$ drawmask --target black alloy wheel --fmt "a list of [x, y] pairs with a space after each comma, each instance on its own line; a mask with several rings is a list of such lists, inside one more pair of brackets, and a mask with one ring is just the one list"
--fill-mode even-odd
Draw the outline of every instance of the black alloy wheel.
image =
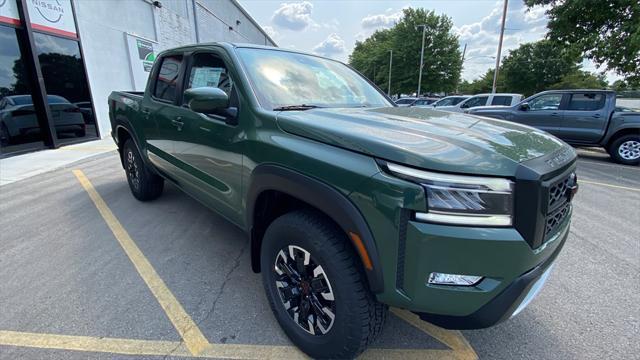
[[275, 261], [273, 270], [276, 274], [276, 285], [282, 303], [292, 320], [296, 323], [305, 331], [313, 335], [324, 335], [330, 331], [335, 320], [335, 300], [331, 284], [323, 268], [315, 261], [310, 252], [299, 246], [289, 245], [288, 247], [281, 249]]

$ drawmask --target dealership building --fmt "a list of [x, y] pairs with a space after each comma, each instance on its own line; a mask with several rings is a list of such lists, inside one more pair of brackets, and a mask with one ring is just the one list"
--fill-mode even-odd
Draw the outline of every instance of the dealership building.
[[219, 41], [239, 42], [275, 46], [274, 42], [246, 11], [234, 0], [0, 0], [0, 157], [90, 140], [108, 136], [110, 131], [107, 102], [108, 95], [114, 90], [144, 90], [150, 67], [159, 51], [184, 44]]

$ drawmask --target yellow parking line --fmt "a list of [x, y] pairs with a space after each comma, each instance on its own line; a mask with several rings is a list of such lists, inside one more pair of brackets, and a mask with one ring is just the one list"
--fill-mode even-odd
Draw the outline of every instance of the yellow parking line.
[[82, 186], [86, 191], [116, 238], [149, 288], [184, 341], [186, 346], [192, 354], [197, 355], [211, 345], [202, 333], [197, 325], [186, 312], [147, 259], [131, 238], [128, 233], [114, 215], [88, 179], [81, 170], [72, 170]]
[[577, 181], [580, 183], [584, 183], [588, 184], [601, 186], [614, 188], [632, 191], [635, 191], [640, 192], [640, 188], [629, 187], [604, 183], [597, 182], [580, 179]]
[[478, 359], [477, 355], [472, 347], [464, 337], [460, 331], [447, 330], [421, 320], [418, 316], [408, 311], [395, 308], [391, 308], [391, 312], [408, 323], [428, 334], [449, 347], [456, 353], [458, 359]]
[[141, 340], [79, 336], [34, 333], [26, 332], [4, 331], [0, 331], [0, 345], [53, 349], [98, 352], [103, 352], [128, 355], [144, 355], [151, 356], [155, 355], [160, 356], [171, 354], [178, 356], [190, 356], [189, 352], [180, 342]]

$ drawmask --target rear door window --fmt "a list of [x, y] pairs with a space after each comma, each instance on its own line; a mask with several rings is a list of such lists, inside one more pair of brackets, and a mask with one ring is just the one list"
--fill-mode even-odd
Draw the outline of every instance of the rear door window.
[[171, 56], [167, 56], [162, 59], [162, 63], [159, 71], [154, 90], [154, 98], [168, 102], [174, 102], [176, 98], [177, 88], [177, 84], [183, 59], [182, 55], [173, 55]]
[[588, 111], [596, 111], [601, 109], [604, 107], [605, 99], [603, 94], [599, 93], [577, 93], [571, 95], [567, 108], [567, 110]]
[[512, 97], [510, 96], [494, 96], [492, 100], [491, 105], [501, 105], [510, 106], [511, 104]]

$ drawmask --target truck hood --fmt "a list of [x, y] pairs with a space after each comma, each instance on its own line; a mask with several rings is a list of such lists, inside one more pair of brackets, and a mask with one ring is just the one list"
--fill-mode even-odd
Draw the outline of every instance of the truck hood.
[[513, 176], [519, 163], [554, 152], [567, 145], [553, 136], [530, 127], [507, 122], [458, 113], [452, 113], [423, 108], [385, 107], [381, 108], [321, 108], [304, 111], [279, 112], [277, 116], [278, 125], [286, 132], [382, 159], [426, 169], [451, 172], [500, 176]]

